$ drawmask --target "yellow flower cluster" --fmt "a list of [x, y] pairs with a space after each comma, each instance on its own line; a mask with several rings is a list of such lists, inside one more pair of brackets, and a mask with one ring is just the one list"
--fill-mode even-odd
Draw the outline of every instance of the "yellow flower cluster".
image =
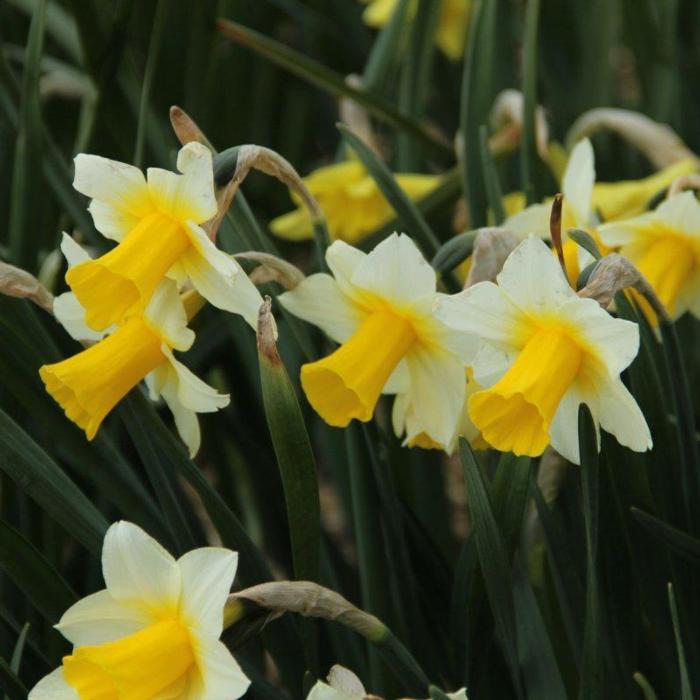
[[118, 245], [94, 260], [65, 233], [62, 248], [68, 263], [66, 279], [71, 291], [57, 298], [54, 308], [57, 317], [76, 340], [96, 343], [71, 358], [39, 369], [46, 388], [67, 414], [92, 440], [109, 411], [137, 384], [145, 378], [153, 399], [162, 397], [171, 409], [178, 429], [192, 456], [199, 449], [200, 435], [196, 413], [215, 411], [227, 405], [229, 398], [216, 392], [174, 357], [173, 350], [186, 351], [195, 342], [180, 292], [188, 287], [219, 308], [243, 315], [254, 327], [261, 296], [236, 262], [214, 246], [201, 225], [217, 214], [211, 152], [196, 142], [183, 147], [178, 156], [178, 174], [157, 168], [148, 169], [147, 178], [135, 167], [84, 153], [75, 158], [75, 188], [92, 199], [89, 208], [98, 231]]

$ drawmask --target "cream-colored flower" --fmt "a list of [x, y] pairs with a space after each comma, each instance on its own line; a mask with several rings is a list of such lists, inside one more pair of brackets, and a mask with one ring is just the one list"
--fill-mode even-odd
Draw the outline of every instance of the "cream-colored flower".
[[92, 198], [89, 208], [97, 229], [105, 236], [118, 242], [115, 248], [95, 260], [87, 260], [70, 268], [65, 278], [86, 312], [87, 323], [94, 330], [99, 331], [142, 312], [161, 281], [167, 276], [181, 283], [187, 279], [210, 302], [221, 309], [241, 314], [254, 327], [259, 303], [255, 288], [236, 262], [217, 248], [199, 225], [212, 218], [217, 210], [214, 186], [211, 151], [199, 143], [189, 143], [180, 150], [177, 161], [179, 174], [157, 168], [148, 168], [147, 180], [138, 168], [94, 155], [80, 154], [76, 157], [74, 187], [80, 192]]
[[[468, 26], [471, 14], [472, 4], [471, 0], [441, 0], [442, 4], [435, 35], [435, 43], [450, 60], [456, 61], [460, 59], [464, 53]], [[363, 14], [363, 19], [366, 24], [372, 27], [381, 27], [388, 23], [398, 3], [398, 0], [361, 0], [369, 4]], [[411, 6], [411, 11], [415, 13], [415, 1]]]
[[[347, 161], [319, 168], [304, 178], [304, 182], [322, 209], [327, 222], [329, 233], [332, 239], [356, 243], [392, 219], [393, 211], [374, 181], [359, 161], [352, 159]], [[270, 228], [275, 235], [290, 240], [304, 240], [313, 238], [312, 224], [308, 211], [293, 191], [291, 195], [298, 208], [271, 221]], [[440, 183], [440, 177], [435, 175], [407, 174], [397, 174], [394, 178], [410, 198], [419, 199], [426, 195]]]
[[[632, 219], [609, 223], [600, 227], [599, 234], [605, 244], [612, 247], [620, 246], [620, 253], [632, 261], [649, 282], [672, 318], [678, 318], [688, 311], [700, 319], [700, 204], [693, 192], [685, 191], [674, 195], [665, 200], [653, 211]], [[655, 323], [655, 316], [644, 299], [637, 295], [639, 301], [651, 321]]]
[[581, 404], [589, 406], [596, 425], [614, 435], [621, 444], [635, 451], [650, 449], [652, 442], [649, 430], [637, 403], [618, 376], [636, 357], [639, 345], [639, 331], [636, 324], [612, 317], [593, 300], [580, 298], [572, 290], [550, 250], [540, 239], [530, 236], [510, 255], [498, 277], [498, 285], [484, 281], [455, 296], [443, 298], [437, 310], [438, 316], [445, 311], [451, 320], [461, 312], [461, 329], [479, 334], [481, 345], [472, 365], [475, 378], [485, 388], [473, 394], [469, 401], [470, 417], [486, 441], [496, 449], [521, 455], [539, 456], [549, 444], [569, 460], [579, 464], [578, 409]]
[[[61, 405], [67, 417], [83, 429], [89, 439], [93, 439], [105, 417], [124, 396], [143, 379], [147, 379], [152, 397], [162, 396], [173, 413], [178, 430], [191, 455], [195, 456], [200, 444], [200, 433], [196, 413], [216, 411], [230, 403], [228, 395], [221, 395], [194, 375], [189, 369], [175, 358], [172, 350], [188, 350], [194, 342], [194, 334], [187, 326], [187, 319], [174, 281], [165, 279], [156, 290], [142, 316], [132, 316], [97, 343], [68, 359], [40, 368], [40, 376], [51, 396]], [[71, 296], [61, 296], [54, 308], [57, 318], [65, 324], [72, 336], [80, 340], [95, 340], [80, 318], [81, 308]]]
[[62, 665], [40, 681], [29, 694], [30, 700], [114, 700], [172, 698], [183, 700], [236, 700], [248, 689], [249, 682], [228, 649], [219, 639], [223, 629], [224, 607], [237, 569], [237, 554], [227, 549], [210, 547], [193, 550], [176, 560], [154, 540], [136, 525], [123, 521], [111, 525], [105, 536], [102, 557], [102, 565], [106, 588], [83, 599], [67, 610], [56, 627], [73, 645], [73, 653], [63, 658]]
[[310, 276], [294, 289], [280, 296], [280, 301], [292, 313], [318, 326], [342, 346], [326, 358], [302, 366], [301, 383], [310, 403], [327, 423], [341, 428], [353, 420], [370, 421], [381, 393], [405, 395], [410, 405], [411, 415], [436, 442], [447, 445], [453, 440], [462, 411], [466, 387], [464, 369], [476, 348], [476, 337], [457, 328], [448, 314], [437, 320], [433, 307], [443, 295], [436, 293], [436, 274], [408, 236], [393, 234], [368, 254], [337, 240], [329, 247], [326, 258], [333, 275], [317, 274]]

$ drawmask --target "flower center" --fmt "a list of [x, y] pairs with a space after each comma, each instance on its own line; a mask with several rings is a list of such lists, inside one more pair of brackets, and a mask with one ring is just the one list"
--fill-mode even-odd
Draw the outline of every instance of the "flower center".
[[410, 321], [389, 310], [382, 310], [372, 313], [346, 343], [328, 357], [302, 367], [301, 376], [302, 386], [311, 405], [328, 424], [338, 427], [345, 427], [354, 417], [364, 422], [370, 420], [379, 397], [393, 371], [417, 339], [416, 334]]
[[486, 441], [498, 450], [522, 455], [539, 456], [549, 443], [549, 427], [561, 400], [579, 373], [584, 355], [582, 349], [562, 327], [540, 328], [524, 346], [513, 365], [493, 387], [473, 394], [469, 400], [469, 414]]
[[63, 672], [66, 682], [74, 688], [81, 700], [149, 700], [157, 696], [174, 697], [180, 695], [185, 688], [189, 673], [196, 663], [189, 634], [181, 624], [175, 621], [161, 621], [120, 640], [99, 645], [79, 647], [74, 650], [73, 654], [63, 658]]
[[[684, 286], [696, 264], [695, 253], [691, 245], [683, 237], [676, 235], [662, 235], [650, 245], [646, 252], [638, 261], [638, 269], [645, 276], [668, 311], [672, 316], [675, 312], [677, 300]], [[656, 318], [644, 299], [641, 305], [650, 320]]]
[[86, 311], [86, 323], [95, 330], [103, 330], [112, 324], [121, 322], [126, 316], [136, 314], [144, 309], [158, 284], [173, 265], [190, 246], [190, 240], [182, 223], [159, 212], [155, 212], [143, 218], [135, 228], [129, 232], [122, 242], [109, 252], [97, 259], [79, 264], [69, 270], [66, 275], [67, 282]]
[[61, 362], [40, 367], [40, 375], [48, 391], [64, 410], [68, 418], [85, 431], [89, 440], [93, 438], [104, 418], [120, 399], [150, 372], [166, 360], [161, 350], [162, 338], [140, 317], [134, 317], [108, 337], [76, 355]]

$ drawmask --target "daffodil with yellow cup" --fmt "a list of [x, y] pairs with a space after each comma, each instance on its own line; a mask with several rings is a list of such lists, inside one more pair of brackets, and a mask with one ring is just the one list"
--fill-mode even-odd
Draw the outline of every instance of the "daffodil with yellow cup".
[[[201, 144], [192, 142], [183, 147], [178, 154], [177, 165], [180, 174], [157, 168], [148, 168], [147, 179], [137, 167], [93, 155], [80, 154], [76, 157], [74, 187], [80, 192], [92, 198], [89, 209], [97, 229], [106, 237], [117, 241], [117, 246], [97, 259], [77, 264], [68, 271], [66, 280], [86, 312], [87, 323], [93, 330], [100, 331], [144, 310], [161, 281], [168, 276], [181, 284], [187, 279], [211, 303], [221, 309], [245, 315], [249, 309], [246, 299], [252, 285], [235, 260], [218, 249], [200, 226], [217, 213], [211, 152]], [[245, 317], [254, 326], [256, 319], [254, 315]]]
[[549, 444], [570, 461], [579, 464], [578, 409], [581, 404], [589, 406], [596, 425], [615, 436], [619, 443], [635, 451], [645, 451], [653, 446], [649, 429], [638, 405], [620, 379], [620, 374], [636, 357], [639, 345], [639, 330], [637, 324], [612, 317], [593, 300], [578, 297], [566, 280], [558, 262], [544, 242], [531, 235], [512, 252], [497, 279], [498, 283], [481, 282], [454, 296], [443, 298], [437, 310], [438, 317], [445, 313], [451, 320], [457, 311], [461, 312], [461, 328], [480, 335], [480, 348], [472, 363], [475, 378], [483, 388], [470, 397], [468, 407], [471, 418], [485, 440], [496, 449], [521, 455], [539, 456]]
[[465, 367], [476, 349], [476, 338], [470, 333], [459, 330], [455, 323], [461, 311], [436, 319], [433, 308], [443, 295], [436, 292], [436, 274], [408, 236], [393, 234], [367, 254], [338, 240], [327, 249], [326, 259], [333, 276], [321, 273], [308, 277], [293, 290], [280, 295], [280, 301], [290, 312], [318, 326], [341, 347], [327, 357], [301, 367], [301, 383], [309, 402], [324, 420], [332, 426], [345, 427], [351, 420], [370, 421], [381, 393], [406, 395], [417, 423], [436, 442], [446, 445], [452, 440], [464, 406], [465, 388]]
[[[220, 394], [202, 381], [174, 357], [173, 350], [185, 351], [194, 343], [194, 334], [187, 326], [187, 318], [174, 281], [165, 278], [155, 291], [143, 315], [130, 317], [103, 339], [72, 357], [40, 368], [40, 375], [50, 395], [61, 405], [67, 417], [84, 430], [89, 440], [93, 439], [105, 417], [124, 396], [143, 379], [147, 379], [153, 398], [162, 395], [173, 414], [178, 431], [193, 457], [199, 449], [200, 435], [196, 413], [217, 411], [229, 403], [229, 396]], [[74, 337], [82, 340], [89, 336], [89, 330], [81, 330], [78, 309], [69, 297], [54, 308], [60, 321], [64, 312], [68, 318], [67, 325]]]
[[[700, 319], [700, 204], [693, 192], [686, 191], [675, 194], [666, 199], [653, 211], [631, 219], [614, 222], [601, 226], [599, 230], [601, 238], [606, 245], [620, 248], [620, 253], [634, 263], [650, 284], [671, 317], [675, 320], [688, 311]], [[635, 295], [650, 320], [655, 324], [655, 316], [648, 304], [640, 295]]]
[[192, 550], [176, 560], [152, 538], [134, 524], [122, 521], [111, 525], [105, 536], [102, 555], [102, 567], [106, 588], [82, 599], [66, 611], [56, 627], [73, 645], [72, 653], [64, 657], [62, 665], [40, 681], [29, 693], [30, 700], [154, 700], [158, 698], [177, 698], [181, 700], [235, 700], [245, 693], [250, 683], [220, 638], [223, 629], [224, 608], [237, 569], [237, 554], [227, 549], [208, 547]]
[[[442, 3], [435, 35], [435, 43], [450, 60], [455, 61], [459, 60], [464, 53], [467, 31], [472, 7], [472, 0], [438, 0]], [[398, 0], [362, 0], [369, 3], [363, 14], [363, 19], [366, 24], [372, 27], [381, 27], [388, 23], [398, 4]], [[415, 0], [411, 8], [415, 13]]]
[[[391, 219], [393, 211], [374, 181], [360, 161], [351, 160], [322, 167], [304, 178], [304, 182], [322, 209], [326, 218], [331, 239], [356, 243]], [[299, 208], [270, 221], [270, 229], [276, 236], [290, 240], [304, 240], [313, 238], [312, 223], [308, 212], [296, 194], [292, 192], [292, 197]], [[440, 177], [435, 175], [407, 174], [396, 174], [397, 182], [411, 199], [420, 199], [440, 184]]]

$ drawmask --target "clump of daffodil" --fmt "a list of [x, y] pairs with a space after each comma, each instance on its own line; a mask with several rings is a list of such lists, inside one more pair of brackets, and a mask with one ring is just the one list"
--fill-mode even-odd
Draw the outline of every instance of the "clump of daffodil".
[[[360, 161], [352, 159], [347, 161], [319, 168], [303, 179], [305, 184], [324, 212], [331, 239], [355, 243], [392, 219], [393, 211], [374, 181]], [[313, 231], [310, 215], [296, 193], [290, 194], [299, 208], [270, 222], [271, 231], [279, 237], [291, 240], [312, 239]], [[415, 174], [396, 174], [396, 181], [411, 199], [420, 199], [434, 189], [440, 182], [440, 176]]]
[[[675, 194], [666, 199], [653, 211], [631, 219], [610, 223], [600, 227], [599, 232], [604, 243], [612, 247], [620, 247], [620, 253], [634, 264], [650, 284], [671, 317], [675, 319], [689, 311], [700, 319], [700, 204], [693, 192], [687, 191]], [[655, 323], [655, 316], [642, 296], [635, 295], [650, 320]]]
[[652, 447], [650, 432], [637, 403], [618, 376], [635, 359], [639, 345], [639, 331], [636, 324], [612, 317], [595, 301], [578, 297], [567, 282], [559, 264], [544, 242], [531, 235], [512, 252], [497, 278], [498, 284], [482, 282], [455, 296], [443, 298], [437, 312], [453, 317], [457, 309], [461, 310], [461, 328], [480, 335], [480, 348], [472, 363], [475, 378], [484, 388], [470, 396], [468, 408], [471, 418], [485, 440], [498, 450], [522, 455], [539, 456], [549, 444], [570, 461], [579, 464], [578, 409], [581, 404], [588, 405], [597, 426], [614, 435], [621, 444], [635, 451], [643, 451]]
[[[468, 25], [471, 12], [472, 0], [440, 0], [441, 8], [435, 35], [435, 43], [450, 60], [455, 61], [459, 60], [464, 52]], [[398, 0], [361, 0], [369, 4], [363, 14], [363, 19], [366, 24], [372, 27], [381, 27], [388, 23], [398, 4]], [[415, 0], [411, 6], [411, 11], [415, 12]]]
[[[62, 407], [67, 417], [84, 430], [88, 439], [93, 439], [105, 417], [126, 394], [142, 380], [146, 379], [153, 398], [163, 397], [173, 414], [177, 429], [193, 457], [199, 449], [200, 433], [196, 413], [216, 411], [230, 403], [228, 395], [221, 395], [194, 375], [189, 369], [175, 358], [172, 350], [185, 351], [194, 343], [194, 332], [187, 328], [187, 318], [174, 281], [165, 279], [158, 286], [143, 314], [129, 317], [121, 325], [113, 327], [106, 337], [83, 351], [61, 362], [42, 366], [39, 371], [48, 392]], [[80, 340], [94, 339], [80, 317], [82, 307], [70, 296], [63, 295], [56, 300], [54, 308], [58, 320], [63, 322], [73, 337]]]
[[444, 446], [451, 442], [460, 419], [465, 397], [465, 367], [476, 349], [476, 340], [471, 334], [458, 329], [460, 310], [436, 319], [433, 308], [442, 295], [436, 292], [436, 274], [408, 236], [394, 234], [377, 245], [369, 255], [338, 240], [328, 248], [326, 259], [333, 276], [321, 273], [308, 277], [293, 290], [280, 295], [280, 301], [292, 313], [318, 326], [342, 346], [327, 357], [301, 367], [301, 383], [309, 402], [328, 424], [343, 428], [353, 419], [369, 422], [381, 393], [404, 395], [416, 424], [436, 442]]
[[[106, 237], [117, 241], [118, 245], [101, 257], [75, 265], [67, 273], [66, 280], [85, 311], [87, 323], [94, 330], [99, 331], [144, 311], [159, 284], [166, 276], [182, 283], [187, 279], [213, 305], [239, 314], [246, 306], [242, 301], [250, 290], [249, 281], [237, 263], [214, 245], [200, 225], [211, 219], [217, 213], [211, 152], [200, 143], [189, 143], [180, 150], [177, 161], [179, 174], [158, 168], [148, 168], [147, 179], [137, 167], [92, 155], [80, 154], [76, 157], [74, 187], [80, 192], [92, 198], [89, 209], [97, 229]], [[253, 325], [256, 318], [254, 314], [248, 321]]]
[[106, 588], [84, 598], [67, 610], [56, 627], [73, 645], [72, 653], [63, 658], [62, 665], [40, 681], [29, 694], [30, 700], [113, 700], [171, 698], [186, 700], [234, 700], [244, 694], [249, 685], [248, 680], [227, 648], [219, 639], [223, 630], [224, 608], [237, 568], [237, 553], [216, 547], [196, 548], [176, 560], [154, 540], [136, 525], [123, 521], [113, 524], [106, 532], [102, 555], [102, 567]]

